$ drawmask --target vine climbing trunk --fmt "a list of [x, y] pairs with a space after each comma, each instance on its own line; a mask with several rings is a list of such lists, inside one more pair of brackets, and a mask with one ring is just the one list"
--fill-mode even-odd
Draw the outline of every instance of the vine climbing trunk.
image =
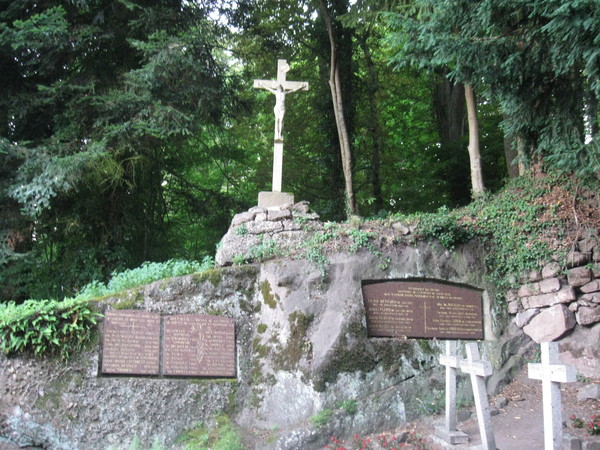
[[339, 69], [337, 60], [336, 43], [331, 16], [327, 8], [325, 0], [320, 0], [320, 6], [325, 24], [330, 43], [330, 73], [329, 84], [331, 92], [334, 112], [340, 147], [342, 163], [342, 168], [345, 180], [346, 210], [348, 216], [356, 215], [357, 211], [353, 188], [352, 169], [352, 158], [348, 131], [345, 120], [343, 102]]

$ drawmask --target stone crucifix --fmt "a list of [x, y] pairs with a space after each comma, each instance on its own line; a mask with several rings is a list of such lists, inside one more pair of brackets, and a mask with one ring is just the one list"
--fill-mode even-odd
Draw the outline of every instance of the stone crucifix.
[[274, 94], [276, 98], [276, 103], [274, 108], [275, 118], [274, 141], [274, 157], [272, 187], [272, 192], [281, 192], [282, 178], [283, 144], [283, 122], [285, 111], [285, 95], [301, 90], [307, 91], [309, 88], [308, 82], [290, 81], [286, 81], [286, 73], [291, 69], [285, 59], [278, 59], [277, 80], [254, 80], [254, 88], [264, 89]]

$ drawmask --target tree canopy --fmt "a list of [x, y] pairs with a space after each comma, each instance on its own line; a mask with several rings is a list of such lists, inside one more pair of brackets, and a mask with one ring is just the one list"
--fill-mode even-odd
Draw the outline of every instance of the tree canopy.
[[[287, 59], [291, 67], [289, 78], [310, 82], [310, 92], [286, 98], [283, 189], [306, 201], [326, 220], [343, 220], [350, 211], [364, 216], [383, 216], [396, 212], [429, 211], [468, 203], [471, 199], [463, 83], [475, 86], [484, 181], [488, 190], [498, 190], [508, 173], [504, 144], [520, 149], [521, 159], [593, 178], [599, 172], [598, 125], [600, 11], [597, 1], [433, 0], [382, 2], [377, 0], [227, 1], [54, 0], [45, 2], [3, 0], [0, 4], [0, 54], [2, 93], [0, 100], [0, 230], [4, 244], [0, 252], [3, 300], [70, 295], [91, 280], [104, 280], [112, 271], [172, 258], [200, 259], [212, 253], [234, 214], [255, 205], [257, 192], [270, 189], [272, 159], [273, 95], [252, 89], [253, 78], [274, 78], [278, 59]], [[330, 87], [333, 49], [337, 74], [337, 103], [347, 134], [345, 151]], [[354, 197], [354, 211], [347, 210], [348, 173]]]

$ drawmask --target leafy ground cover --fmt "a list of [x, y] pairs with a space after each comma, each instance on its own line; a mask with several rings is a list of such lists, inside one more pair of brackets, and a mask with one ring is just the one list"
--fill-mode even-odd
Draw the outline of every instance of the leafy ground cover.
[[[325, 229], [320, 235], [314, 237], [289, 257], [306, 257], [317, 262], [320, 267], [326, 267], [328, 253], [343, 250], [355, 252], [364, 247], [377, 256], [384, 254], [387, 247], [403, 242], [414, 244], [418, 239], [437, 240], [443, 246], [451, 250], [457, 245], [474, 238], [484, 239], [488, 250], [486, 263], [490, 270], [491, 280], [500, 288], [507, 288], [517, 284], [522, 274], [539, 268], [550, 260], [556, 260], [565, 267], [568, 252], [573, 249], [575, 242], [587, 233], [596, 233], [600, 226], [600, 187], [597, 182], [584, 184], [574, 178], [553, 174], [540, 176], [524, 176], [512, 180], [496, 195], [483, 195], [464, 207], [452, 210], [442, 206], [436, 213], [396, 214], [387, 217], [326, 224]], [[397, 230], [406, 229], [406, 234]], [[380, 263], [385, 266], [386, 260]]]
[[28, 300], [20, 304], [14, 302], [0, 303], [0, 350], [6, 354], [16, 353], [51, 354], [59, 354], [66, 359], [69, 355], [78, 350], [89, 341], [96, 323], [101, 314], [96, 311], [91, 300], [113, 294], [158, 280], [208, 270], [214, 266], [214, 260], [206, 257], [202, 262], [179, 260], [171, 260], [161, 263], [145, 263], [140, 267], [113, 274], [112, 278], [106, 283], [96, 281], [86, 285], [76, 297], [62, 300], [49, 299], [45, 300]]

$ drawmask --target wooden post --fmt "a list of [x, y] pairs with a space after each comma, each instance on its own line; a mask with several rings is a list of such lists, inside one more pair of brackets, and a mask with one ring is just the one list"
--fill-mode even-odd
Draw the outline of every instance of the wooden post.
[[485, 450], [496, 450], [495, 439], [491, 422], [490, 412], [485, 383], [485, 378], [492, 374], [492, 367], [490, 362], [481, 360], [476, 342], [466, 344], [467, 360], [460, 361], [461, 370], [466, 373], [470, 374], [477, 414], [479, 428], [482, 441], [482, 445]]
[[446, 388], [445, 411], [446, 418], [445, 427], [436, 427], [436, 435], [443, 439], [451, 444], [468, 443], [468, 437], [465, 433], [456, 430], [456, 371], [459, 366], [459, 360], [456, 354], [456, 341], [446, 341], [446, 345], [445, 354], [439, 355], [440, 364], [446, 366]]
[[543, 342], [541, 345], [541, 364], [528, 364], [528, 378], [542, 380], [543, 400], [544, 434], [545, 450], [558, 450], [563, 448], [562, 437], [562, 422], [561, 399], [560, 383], [571, 382], [576, 381], [576, 372], [573, 366], [559, 364], [558, 349], [558, 344], [555, 342]]

